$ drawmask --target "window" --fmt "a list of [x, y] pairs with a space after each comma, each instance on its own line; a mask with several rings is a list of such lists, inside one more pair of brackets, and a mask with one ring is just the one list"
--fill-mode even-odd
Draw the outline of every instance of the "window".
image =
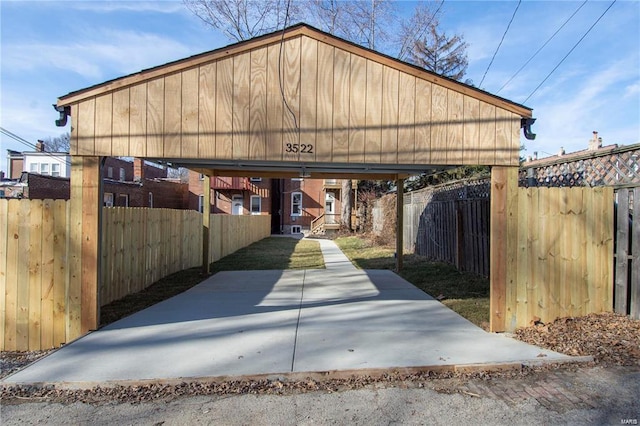
[[201, 213], [203, 213], [204, 199], [204, 195], [199, 195], [198, 198], [198, 211]]
[[201, 173], [199, 175], [199, 180], [204, 180], [205, 175]]
[[121, 181], [125, 181], [125, 170], [124, 168], [120, 168], [119, 171], [119, 180]]
[[107, 177], [111, 179], [113, 178], [113, 167], [108, 167], [107, 172]]
[[305, 179], [301, 178], [292, 178], [291, 181], [302, 181]]
[[301, 233], [301, 226], [299, 225], [294, 225], [292, 226], [291, 227], [291, 234], [297, 234]]
[[118, 200], [117, 204], [118, 206], [127, 207], [129, 206], [129, 198], [128, 194], [118, 194]]
[[262, 178], [251, 177], [250, 180], [252, 182], [261, 182], [262, 180]]
[[292, 193], [291, 204], [291, 215], [294, 216], [301, 216], [302, 214], [302, 193], [300, 192], [294, 192]]
[[38, 163], [31, 163], [30, 166], [29, 172], [32, 173], [38, 173], [39, 169], [39, 167]]
[[148, 194], [148, 207], [153, 208], [153, 194], [154, 193], [150, 192]]
[[113, 207], [114, 203], [114, 198], [113, 193], [104, 193], [104, 203], [103, 203], [105, 207]]
[[49, 164], [47, 163], [41, 163], [40, 166], [40, 174], [44, 175], [48, 175], [49, 173]]
[[51, 175], [54, 176], [60, 176], [60, 164], [56, 163], [52, 163], [51, 166]]
[[256, 214], [260, 214], [261, 212], [261, 197], [259, 196], [251, 196], [250, 200], [251, 204], [250, 209], [251, 207], [251, 214], [255, 215]]

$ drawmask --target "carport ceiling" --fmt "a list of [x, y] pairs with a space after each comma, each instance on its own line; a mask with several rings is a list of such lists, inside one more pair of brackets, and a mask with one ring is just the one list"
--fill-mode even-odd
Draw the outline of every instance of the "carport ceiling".
[[211, 175], [234, 175], [339, 177], [347, 175], [378, 178], [438, 171], [451, 166], [469, 165], [518, 166], [521, 120], [531, 117], [531, 109], [356, 45], [302, 24], [278, 32], [140, 72], [65, 95], [58, 100], [58, 108], [64, 116], [72, 115], [71, 154], [79, 156], [127, 156], [145, 158], [184, 166]]

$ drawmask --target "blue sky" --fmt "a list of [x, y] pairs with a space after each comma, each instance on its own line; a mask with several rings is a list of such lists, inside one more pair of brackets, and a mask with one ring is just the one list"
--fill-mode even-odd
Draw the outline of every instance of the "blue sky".
[[[54, 126], [57, 115], [51, 106], [59, 96], [111, 79], [230, 44], [222, 35], [206, 27], [178, 1], [122, 1], [112, 2], [90, 1], [0, 1], [0, 61], [0, 126], [34, 143], [39, 139], [57, 136], [68, 129]], [[561, 146], [568, 152], [585, 148], [594, 130], [599, 131], [604, 143], [626, 145], [640, 142], [640, 2], [618, 0], [609, 11], [546, 82], [525, 102], [527, 98], [607, 8], [612, 1], [589, 0], [561, 31], [511, 83], [501, 90], [504, 84], [583, 2], [565, 1], [523, 1], [498, 53], [481, 86], [484, 90], [533, 108], [537, 121], [532, 130], [539, 135], [535, 141], [524, 140], [527, 155], [537, 151], [540, 157], [557, 153]], [[469, 68], [466, 77], [479, 85], [517, 5], [517, 1], [462, 1], [446, 0], [442, 8], [441, 27], [448, 33], [460, 33], [468, 43]], [[6, 149], [30, 150], [25, 146], [0, 135], [0, 170], [6, 170]], [[403, 7], [411, 8], [410, 2], [403, 2]]]

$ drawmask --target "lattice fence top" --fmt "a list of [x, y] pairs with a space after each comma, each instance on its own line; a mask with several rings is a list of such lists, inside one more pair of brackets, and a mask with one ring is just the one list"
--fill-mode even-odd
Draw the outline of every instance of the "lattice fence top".
[[549, 186], [553, 187], [590, 186], [613, 186], [635, 184], [640, 184], [640, 144], [630, 147], [623, 147], [600, 156], [572, 160], [559, 158], [556, 163], [529, 167], [525, 164], [521, 170], [519, 176], [520, 186]]
[[448, 201], [457, 200], [480, 199], [488, 199], [490, 194], [490, 180], [486, 179], [472, 181], [466, 180], [462, 181], [458, 181], [437, 186], [424, 188], [413, 192], [406, 193], [404, 196], [404, 204], [427, 203], [433, 201]]

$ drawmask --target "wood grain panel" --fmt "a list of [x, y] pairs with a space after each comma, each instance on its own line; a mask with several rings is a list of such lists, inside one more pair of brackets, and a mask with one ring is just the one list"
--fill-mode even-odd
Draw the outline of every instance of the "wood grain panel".
[[521, 122], [520, 116], [507, 111], [510, 118], [511, 142], [511, 149], [509, 154], [511, 166], [519, 166], [520, 154], [520, 148], [521, 144], [520, 139], [520, 120]]
[[98, 261], [100, 254], [99, 238], [100, 234], [102, 201], [100, 197], [102, 180], [100, 170], [100, 162], [98, 157], [83, 157], [82, 186], [82, 221], [81, 270], [82, 274], [81, 283], [81, 333], [97, 329], [99, 316], [98, 305], [98, 298], [99, 278]]
[[495, 120], [496, 109], [495, 106], [481, 102], [480, 105], [480, 133], [479, 160], [478, 158], [479, 164], [487, 165], [491, 165], [495, 164], [496, 125]]
[[69, 267], [68, 260], [70, 256], [69, 239], [70, 232], [68, 224], [70, 220], [70, 202], [63, 200], [55, 200], [55, 227], [54, 250], [55, 255], [54, 268], [54, 337], [54, 344], [58, 346], [67, 341], [66, 318], [66, 311], [68, 303], [67, 295], [66, 291], [69, 283]]
[[500, 165], [511, 165], [511, 122], [510, 123], [511, 114], [504, 110], [498, 108], [496, 111], [496, 134], [495, 157], [495, 164]]
[[43, 205], [42, 200], [31, 200], [29, 220], [30, 225], [28, 251], [24, 254], [28, 260], [28, 344], [29, 350], [35, 350], [40, 349], [42, 305], [41, 303], [42, 295], [42, 227]]
[[232, 132], [233, 128], [233, 57], [219, 61], [217, 66], [216, 109], [216, 158], [225, 159], [231, 159], [233, 150]]
[[78, 125], [79, 121], [79, 113], [80, 109], [78, 104], [72, 104], [71, 107], [71, 120], [70, 143], [70, 155], [78, 155], [79, 143]]
[[432, 107], [431, 146], [431, 164], [447, 164], [447, 151], [448, 147], [447, 138], [447, 129], [448, 117], [447, 113], [448, 103], [447, 89], [437, 85], [433, 85], [432, 90]]
[[365, 146], [365, 163], [380, 163], [381, 159], [381, 142], [382, 134], [380, 126], [382, 118], [382, 90], [383, 66], [368, 59], [367, 64], [366, 115]]
[[188, 70], [182, 72], [182, 78], [181, 95], [182, 103], [181, 120], [182, 118], [181, 129], [182, 138], [181, 141], [181, 158], [198, 158], [198, 137], [199, 115], [199, 70], [195, 68]]
[[130, 87], [130, 144], [130, 155], [137, 157], [146, 157], [146, 142], [147, 126], [146, 122], [147, 118], [147, 84], [145, 83]]
[[163, 158], [164, 154], [163, 136], [164, 132], [164, 79], [160, 78], [155, 80], [149, 81], [147, 88], [147, 127], [146, 150], [149, 157]]
[[432, 84], [421, 79], [416, 79], [415, 135], [415, 153], [414, 161], [418, 164], [429, 164], [431, 161], [431, 126]]
[[8, 230], [9, 226], [8, 215], [8, 200], [5, 198], [0, 198], [0, 296], [0, 350], [5, 350], [5, 323], [7, 304], [6, 306], [8, 292], [7, 283], [7, 263], [9, 255], [7, 251], [8, 241]]
[[113, 93], [113, 134], [112, 151], [113, 155], [126, 156], [130, 155], [129, 151], [130, 119], [130, 93], [128, 88]]
[[20, 215], [20, 210], [21, 204], [19, 200], [13, 201], [0, 199], [0, 206], [4, 203], [6, 206], [6, 212], [4, 216], [0, 215], [0, 219], [8, 219], [1, 223], [7, 223], [6, 238], [6, 269], [4, 269], [6, 276], [5, 280], [6, 284], [2, 299], [4, 299], [4, 327], [5, 331], [4, 338], [4, 350], [11, 351], [17, 351], [17, 312], [18, 282], [18, 259], [23, 256], [19, 250], [20, 236], [19, 226], [21, 222], [20, 220], [8, 220], [10, 218], [19, 218], [25, 221]]
[[280, 45], [272, 45], [268, 47], [267, 89], [267, 140], [266, 159], [270, 161], [278, 161], [282, 159], [283, 151], [282, 116], [283, 112], [283, 105], [280, 87], [279, 63], [280, 57]]
[[447, 142], [447, 162], [452, 165], [461, 165], [463, 160], [463, 140], [464, 98], [462, 94], [448, 89], [447, 112], [447, 134], [446, 138]]
[[[300, 38], [289, 40], [284, 42], [283, 80], [284, 86], [284, 95], [286, 102], [283, 118], [283, 126], [285, 145], [283, 159], [286, 161], [298, 161], [301, 156], [299, 144], [300, 144], [299, 122], [300, 110], [300, 83], [301, 77], [300, 73], [301, 43]], [[287, 143], [293, 144], [291, 152], [287, 152]], [[298, 148], [294, 147], [298, 144]]]
[[198, 156], [201, 158], [215, 158], [216, 148], [215, 129], [216, 117], [216, 63], [212, 63], [200, 66], [199, 81], [199, 101], [198, 134]]
[[414, 152], [416, 144], [415, 137], [415, 129], [416, 87], [416, 78], [407, 74], [400, 73], [399, 78], [399, 95], [398, 136], [398, 163], [403, 164], [413, 164], [414, 160]]
[[182, 81], [181, 74], [176, 74], [165, 76], [164, 91], [164, 120], [163, 149], [165, 158], [176, 158], [180, 156], [181, 152], [180, 146], [181, 142], [181, 128], [182, 120], [181, 116], [182, 110]]
[[383, 88], [382, 129], [382, 135], [381, 158], [381, 163], [397, 163], [398, 158], [397, 154], [398, 148], [398, 130], [399, 86], [399, 72], [389, 67], [383, 67]]
[[318, 81], [317, 98], [318, 102], [317, 111], [317, 133], [316, 160], [320, 162], [332, 162], [333, 138], [333, 121], [334, 71], [334, 48], [324, 43], [318, 43]]
[[96, 119], [95, 136], [96, 140], [95, 147], [95, 151], [96, 155], [105, 156], [111, 156], [112, 150], [112, 121], [113, 115], [112, 94], [109, 93], [96, 98]]
[[250, 90], [250, 67], [251, 65], [249, 52], [233, 57], [233, 119], [233, 143], [232, 158], [237, 159], [244, 159], [248, 158], [249, 150], [249, 136], [250, 118], [249, 114], [250, 100], [251, 95]]
[[262, 48], [251, 52], [251, 78], [250, 87], [251, 93], [250, 116], [249, 158], [255, 160], [264, 160], [266, 156], [267, 111], [267, 96], [266, 92], [267, 68], [267, 48]]
[[20, 217], [19, 225], [18, 252], [20, 255], [17, 259], [17, 280], [18, 284], [17, 289], [16, 336], [17, 351], [25, 351], [29, 349], [29, 270], [31, 253], [30, 246], [30, 225], [31, 205], [30, 200], [21, 200], [19, 213]]
[[317, 146], [316, 131], [318, 102], [317, 101], [318, 79], [318, 42], [308, 37], [303, 37], [301, 43], [302, 52], [301, 61], [301, 94], [300, 117], [300, 124], [301, 144], [306, 144], [312, 146], [311, 152], [305, 153], [304, 158], [305, 161], [316, 161]]
[[347, 163], [349, 158], [349, 149], [348, 145], [349, 137], [349, 130], [350, 84], [351, 62], [351, 54], [342, 50], [336, 49], [334, 53], [334, 77], [333, 98], [334, 102], [333, 113], [333, 153], [332, 158], [334, 162]]
[[363, 162], [364, 158], [365, 131], [366, 117], [366, 60], [360, 56], [352, 55], [351, 60], [350, 89], [349, 126], [349, 162], [354, 163]]
[[78, 155], [92, 155], [95, 151], [95, 99], [91, 98], [79, 104], [79, 108], [78, 115], [79, 117], [77, 125], [78, 133]]
[[468, 96], [464, 96], [464, 116], [463, 157], [463, 164], [468, 165], [475, 165], [479, 164], [480, 133], [480, 103], [478, 100]]
[[54, 302], [54, 266], [56, 254], [55, 249], [55, 213], [54, 200], [44, 200], [42, 211], [42, 259], [41, 263], [42, 267], [41, 274], [41, 311], [40, 328], [41, 332], [40, 343], [40, 348], [52, 348], [56, 346], [54, 343], [54, 311], [55, 307]]

